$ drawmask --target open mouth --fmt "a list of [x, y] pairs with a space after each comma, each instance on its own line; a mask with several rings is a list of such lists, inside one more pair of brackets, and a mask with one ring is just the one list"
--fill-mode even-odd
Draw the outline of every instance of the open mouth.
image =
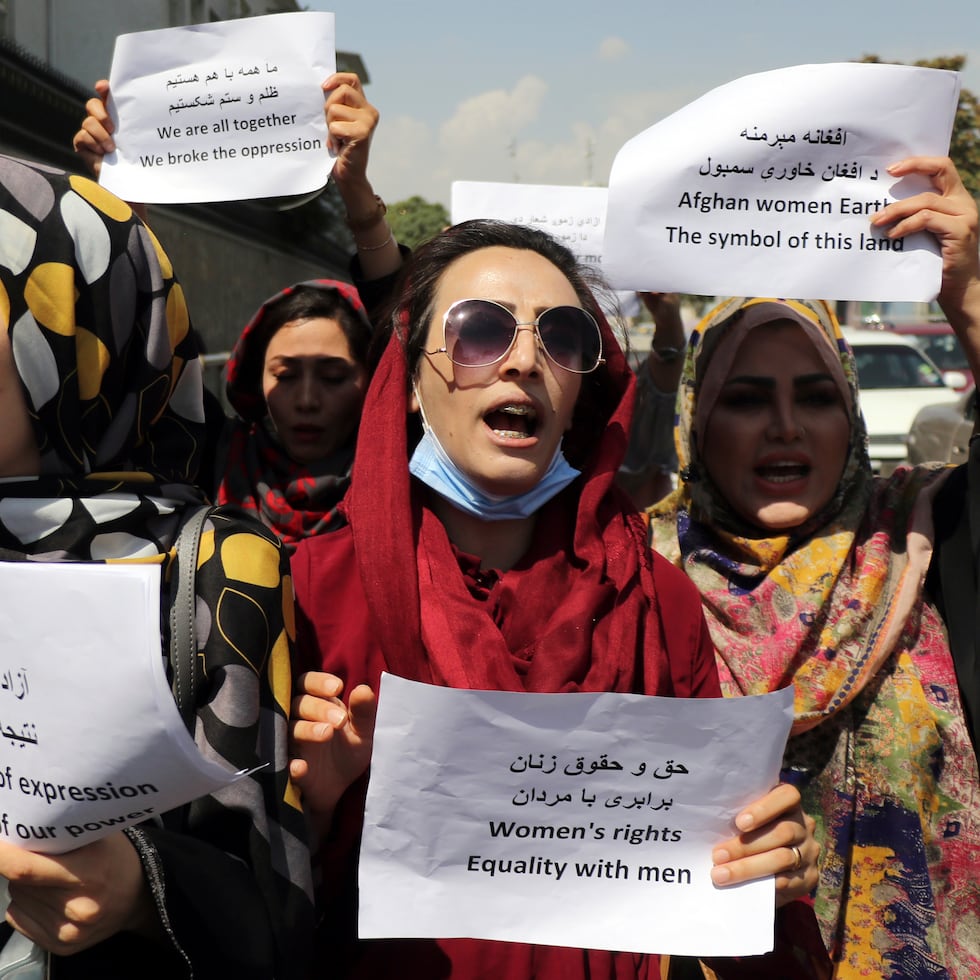
[[789, 483], [806, 478], [810, 473], [812, 468], [809, 464], [793, 461], [781, 461], [768, 463], [755, 468], [755, 473], [762, 479], [770, 483]]
[[537, 426], [537, 419], [535, 410], [531, 406], [522, 404], [520, 405], [503, 405], [488, 412], [484, 417], [485, 422], [495, 435], [504, 439], [524, 439], [534, 437]]

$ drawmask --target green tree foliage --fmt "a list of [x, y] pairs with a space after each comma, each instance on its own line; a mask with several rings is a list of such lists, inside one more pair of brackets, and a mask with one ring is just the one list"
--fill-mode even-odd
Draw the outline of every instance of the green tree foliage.
[[404, 200], [388, 206], [387, 219], [398, 242], [414, 249], [451, 223], [448, 212], [442, 204], [428, 202], [420, 196], [416, 195]]
[[[958, 107], [953, 126], [950, 149], [950, 155], [957, 167], [965, 185], [975, 198], [980, 198], [980, 106], [976, 95], [966, 88], [961, 88]], [[917, 60], [914, 66], [957, 71], [961, 71], [966, 61], [965, 55]], [[883, 63], [877, 55], [863, 55], [860, 61], [866, 63]]]

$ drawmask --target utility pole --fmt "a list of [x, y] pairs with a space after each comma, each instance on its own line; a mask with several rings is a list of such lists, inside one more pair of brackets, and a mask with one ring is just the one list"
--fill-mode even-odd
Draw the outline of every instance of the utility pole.
[[585, 186], [594, 186], [594, 181], [593, 168], [595, 143], [592, 137], [587, 137], [586, 142], [585, 158], [586, 160], [586, 175]]

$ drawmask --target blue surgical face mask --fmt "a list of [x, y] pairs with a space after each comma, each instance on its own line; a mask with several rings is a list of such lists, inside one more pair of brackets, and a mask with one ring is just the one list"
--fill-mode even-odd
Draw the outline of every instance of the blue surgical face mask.
[[453, 462], [428, 423], [417, 390], [416, 392], [424, 433], [415, 450], [409, 463], [410, 472], [425, 485], [462, 511], [485, 521], [496, 521], [526, 518], [532, 515], [576, 478], [581, 473], [569, 464], [558, 446], [546, 472], [536, 485], [524, 493], [507, 496], [489, 493], [476, 486]]

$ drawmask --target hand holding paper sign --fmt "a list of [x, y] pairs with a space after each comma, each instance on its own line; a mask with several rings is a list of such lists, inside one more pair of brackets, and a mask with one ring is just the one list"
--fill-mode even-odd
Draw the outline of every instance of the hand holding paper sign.
[[115, 143], [113, 139], [114, 124], [106, 106], [110, 87], [107, 79], [101, 79], [94, 84], [96, 96], [88, 100], [85, 105], [86, 115], [73, 139], [73, 147], [94, 177], [98, 180], [105, 155], [115, 151]]
[[[364, 277], [368, 279], [380, 278], [396, 271], [401, 263], [401, 255], [367, 175], [367, 170], [371, 140], [379, 120], [378, 110], [367, 100], [357, 76], [352, 73], [334, 73], [323, 82], [322, 88], [326, 96], [324, 108], [328, 137], [328, 151], [336, 157], [331, 175], [343, 200], [349, 223], [358, 227], [364, 226], [364, 234], [354, 234]], [[98, 179], [105, 156], [115, 152], [115, 124], [107, 108], [110, 91], [109, 82], [104, 79], [95, 83], [96, 96], [86, 102], [86, 116], [73, 138], [73, 147], [93, 175]], [[146, 205], [130, 201], [139, 216], [146, 220]]]
[[[818, 849], [795, 788], [781, 785], [736, 811], [740, 837], [724, 839], [730, 811], [771, 781], [791, 718], [790, 690], [765, 699], [675, 699], [622, 694], [564, 695], [456, 690], [404, 680], [384, 673], [361, 842], [359, 931], [362, 938], [471, 936], [514, 942], [697, 955], [735, 955], [772, 949], [772, 886], [758, 881], [732, 895], [726, 886], [779, 875], [782, 900], [802, 895], [815, 884]], [[701, 917], [726, 920], [709, 938], [690, 924]], [[711, 850], [728, 863], [712, 870], [706, 858]], [[760, 755], [749, 762], [744, 749], [756, 743]], [[562, 911], [547, 914], [539, 905], [557, 902]], [[606, 911], [596, 919], [589, 910], [601, 906]]]
[[105, 160], [100, 177], [104, 186], [125, 199], [141, 199], [156, 203], [185, 203], [305, 195], [321, 190], [330, 172], [329, 160], [324, 158], [326, 138], [322, 109], [321, 80], [335, 71], [333, 14], [301, 11], [122, 35], [116, 39], [110, 76], [113, 97], [106, 103], [115, 123], [116, 150]]
[[331, 175], [344, 203], [348, 224], [358, 251], [362, 275], [367, 279], [381, 278], [395, 272], [401, 264], [401, 254], [385, 216], [386, 210], [376, 195], [367, 175], [371, 140], [379, 120], [379, 112], [366, 98], [357, 74], [338, 72], [324, 82], [323, 88], [327, 96], [325, 106], [330, 150], [336, 157]]
[[737, 814], [734, 823], [741, 832], [738, 836], [715, 847], [711, 855], [715, 866], [711, 873], [712, 881], [719, 886], [730, 885], [775, 874], [777, 908], [806, 895], [816, 886], [818, 878], [817, 863], [820, 847], [814, 836], [815, 820], [803, 812], [798, 789], [788, 784], [781, 784]]
[[[913, 238], [901, 245], [869, 230], [868, 219], [895, 198], [916, 192], [923, 178], [899, 181], [887, 165], [904, 156], [946, 154], [959, 88], [957, 73], [892, 65], [842, 64], [798, 66], [746, 76], [712, 91], [628, 141], [619, 152], [611, 170], [603, 267], [615, 287], [658, 288], [705, 294], [827, 296], [843, 299], [925, 300], [934, 297], [939, 264], [927, 235]], [[650, 281], [650, 269], [656, 269], [658, 281]]]
[[921, 175], [931, 180], [933, 188], [888, 205], [874, 216], [871, 224], [886, 231], [889, 238], [899, 238], [922, 231], [931, 232], [938, 241], [942, 260], [942, 282], [939, 294], [939, 301], [963, 348], [975, 377], [980, 378], [980, 257], [978, 253], [978, 212], [976, 203], [965, 187], [952, 161], [945, 157], [912, 157], [889, 166], [888, 171], [893, 177]]
[[943, 276], [940, 297], [954, 302], [961, 293], [980, 278], [980, 259], [978, 253], [977, 209], [975, 201], [965, 187], [952, 161], [947, 157], [912, 157], [888, 166], [890, 176], [901, 178], [915, 173], [931, 179], [932, 188], [888, 205], [872, 217], [872, 225], [887, 231], [888, 238], [899, 238], [922, 231], [929, 231], [938, 239], [941, 251]]
[[[322, 86], [326, 96], [325, 109], [328, 131], [328, 147], [336, 157], [332, 175], [342, 193], [346, 189], [354, 189], [358, 184], [367, 182], [366, 175], [371, 139], [379, 119], [379, 112], [366, 98], [358, 76], [353, 73], [338, 72], [329, 77]], [[373, 195], [369, 203], [374, 204]]]
[[7, 910], [7, 920], [20, 932], [47, 950], [60, 955], [70, 955], [88, 948], [125, 930], [152, 937], [161, 931], [140, 859], [132, 843], [121, 831], [77, 849], [57, 856], [36, 854], [0, 840], [0, 876], [9, 881], [10, 904]]
[[[319, 672], [308, 672], [300, 677], [292, 707], [290, 776], [303, 791], [305, 808], [317, 820], [321, 834], [328, 831], [334, 807], [347, 788], [363, 774], [370, 763], [378, 701], [370, 687], [361, 684], [350, 693], [348, 710], [342, 703], [343, 683], [336, 675]], [[797, 789], [783, 783], [742, 810], [733, 821], [740, 834], [718, 845], [713, 851], [712, 881], [722, 887], [775, 875], [777, 907], [806, 895], [816, 884], [819, 847], [813, 836], [814, 821], [803, 813]]]
[[368, 685], [359, 685], [350, 693], [348, 709], [340, 699], [343, 689], [343, 682], [335, 675], [319, 672], [307, 672], [297, 682], [298, 693], [292, 703], [290, 776], [303, 793], [305, 809], [326, 831], [329, 827], [334, 807], [347, 788], [365, 772], [370, 762], [378, 700]]

